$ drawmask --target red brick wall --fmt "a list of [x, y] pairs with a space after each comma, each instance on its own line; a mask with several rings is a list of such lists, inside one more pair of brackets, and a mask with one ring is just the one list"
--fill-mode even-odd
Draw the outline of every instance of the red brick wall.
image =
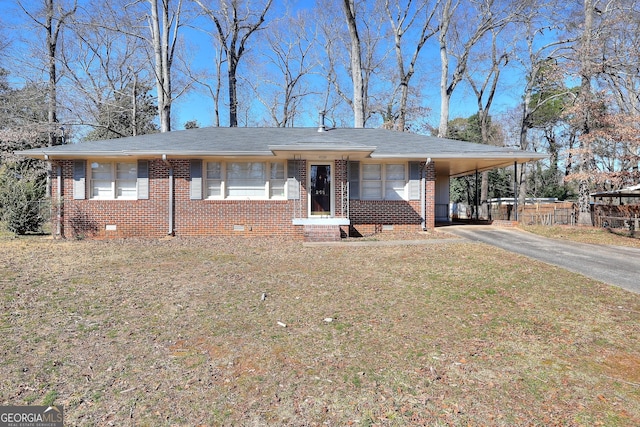
[[334, 241], [338, 241], [342, 238], [340, 226], [334, 225], [305, 225], [304, 228], [304, 237], [305, 241], [310, 241], [312, 242], [317, 241], [321, 242]]
[[[87, 200], [73, 200], [73, 161], [61, 161], [63, 182], [62, 189], [63, 202], [61, 211], [62, 215], [61, 235], [68, 238], [99, 237], [128, 237], [139, 236], [158, 237], [166, 235], [168, 231], [168, 188], [166, 182], [168, 172], [162, 161], [151, 161], [149, 165], [150, 170], [149, 185], [150, 198], [146, 200], [88, 200], [88, 189], [86, 194]], [[53, 199], [57, 200], [57, 182], [55, 177], [52, 186]], [[116, 231], [106, 231], [106, 225], [115, 225]]]
[[335, 217], [343, 217], [347, 216], [345, 211], [343, 213], [343, 205], [342, 201], [346, 196], [343, 191], [346, 185], [347, 181], [347, 168], [348, 162], [344, 160], [336, 160], [335, 163], [334, 179], [335, 203]]
[[[62, 161], [64, 184], [62, 194], [64, 199], [62, 211], [62, 236], [67, 237], [133, 237], [137, 236], [160, 237], [169, 235], [169, 188], [168, 183], [169, 169], [161, 160], [152, 160], [150, 164], [149, 189], [149, 200], [73, 200], [73, 161]], [[281, 235], [293, 238], [303, 238], [303, 228], [292, 226], [293, 210], [293, 201], [283, 200], [246, 201], [240, 200], [191, 200], [189, 194], [190, 160], [174, 160], [170, 162], [174, 169], [174, 204], [173, 227], [176, 235], [194, 236], [217, 235], [259, 235], [266, 236]], [[107, 230], [107, 225], [115, 225], [116, 231]], [[55, 182], [53, 188], [53, 198], [57, 198]]]
[[425, 192], [426, 207], [425, 220], [425, 228], [433, 230], [435, 227], [435, 204], [436, 196], [435, 189], [436, 173], [435, 164], [432, 160], [425, 168], [426, 179]]
[[[393, 225], [393, 231], [416, 231], [420, 230], [422, 220], [421, 215], [421, 200], [396, 201], [351, 200], [349, 206], [349, 215], [351, 222], [349, 234], [353, 236], [375, 234], [383, 231], [383, 225]], [[426, 166], [426, 185], [425, 192], [426, 202], [425, 227], [432, 230], [435, 226], [435, 164], [432, 162]], [[335, 168], [338, 169], [338, 161]]]
[[293, 201], [285, 200], [191, 200], [189, 193], [190, 182], [189, 177], [189, 160], [171, 161], [174, 166], [175, 192], [175, 234], [191, 236], [210, 235], [284, 236], [302, 238], [302, 230], [297, 227], [292, 226], [294, 207]]
[[[296, 213], [296, 205], [301, 204], [302, 217], [307, 216], [306, 163], [302, 167], [301, 201], [283, 200], [191, 200], [189, 195], [190, 179], [190, 160], [170, 160], [174, 170], [174, 203], [173, 230], [176, 235], [191, 236], [225, 235], [244, 236], [271, 236], [278, 235], [301, 240], [305, 235], [304, 226], [292, 226], [292, 218], [300, 216]], [[114, 238], [119, 237], [161, 237], [169, 234], [169, 189], [168, 185], [169, 169], [161, 160], [151, 160], [149, 166], [149, 200], [73, 200], [73, 160], [57, 162], [62, 166], [63, 187], [62, 192], [63, 201], [61, 234], [66, 238], [81, 237]], [[353, 233], [369, 234], [381, 231], [383, 225], [394, 225], [394, 230], [420, 230], [420, 201], [366, 201], [352, 200], [349, 207]], [[433, 228], [435, 224], [435, 168], [432, 162], [427, 168], [426, 198], [427, 202], [426, 227]], [[336, 216], [343, 217], [342, 206], [341, 182], [346, 182], [347, 161], [339, 160], [335, 162], [334, 188], [336, 192], [335, 207]], [[53, 181], [53, 200], [57, 199], [57, 182]], [[116, 230], [107, 230], [107, 225], [115, 226]]]

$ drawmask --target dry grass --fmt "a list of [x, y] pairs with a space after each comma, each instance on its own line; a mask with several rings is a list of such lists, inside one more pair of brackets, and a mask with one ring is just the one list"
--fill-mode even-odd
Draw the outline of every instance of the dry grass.
[[421, 245], [393, 245], [309, 247], [279, 240], [196, 239], [58, 242], [39, 238], [0, 240], [0, 404], [41, 404], [46, 401], [65, 405], [66, 425], [133, 425], [138, 426], [253, 425], [328, 426], [491, 425], [631, 426], [640, 424], [640, 296], [547, 265], [480, 244], [432, 241]]
[[549, 226], [535, 225], [520, 225], [521, 229], [546, 237], [592, 244], [611, 245], [635, 247], [640, 248], [640, 230], [631, 236], [629, 231], [594, 227]]

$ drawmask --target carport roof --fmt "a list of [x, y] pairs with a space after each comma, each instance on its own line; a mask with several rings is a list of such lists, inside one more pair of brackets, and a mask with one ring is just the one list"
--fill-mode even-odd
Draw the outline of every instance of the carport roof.
[[[147, 158], [166, 156], [170, 158], [213, 157], [219, 156], [234, 157], [260, 157], [265, 156], [293, 159], [295, 155], [333, 154], [353, 160], [371, 159], [388, 160], [398, 159], [409, 160], [424, 160], [431, 157], [441, 171], [455, 176], [546, 158], [544, 154], [523, 151], [513, 148], [499, 147], [382, 129], [354, 128], [339, 128], [320, 131], [316, 128], [235, 128], [209, 127], [89, 142], [34, 149], [16, 152], [21, 155], [36, 158], [54, 160], [105, 157], [116, 158], [120, 157]], [[446, 165], [448, 170], [440, 169]]]

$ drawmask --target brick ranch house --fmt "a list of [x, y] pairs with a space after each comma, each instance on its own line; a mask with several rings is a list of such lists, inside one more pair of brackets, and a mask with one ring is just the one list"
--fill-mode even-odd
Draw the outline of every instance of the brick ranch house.
[[389, 230], [399, 231], [432, 229], [437, 221], [447, 221], [449, 213], [449, 178], [540, 159], [542, 154], [380, 129], [327, 129], [321, 128], [202, 128], [26, 150], [16, 153], [52, 163], [52, 199], [58, 208], [52, 217], [54, 234], [63, 237], [95, 237], [99, 238], [236, 235], [247, 236], [285, 236], [289, 238], [313, 240], [331, 240]]

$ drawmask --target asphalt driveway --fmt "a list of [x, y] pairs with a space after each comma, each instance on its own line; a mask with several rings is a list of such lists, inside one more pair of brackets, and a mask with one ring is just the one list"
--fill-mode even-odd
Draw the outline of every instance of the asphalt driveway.
[[594, 245], [550, 239], [516, 229], [485, 226], [466, 225], [447, 227], [441, 230], [466, 239], [491, 245], [573, 271], [594, 279], [635, 292], [640, 294], [640, 249], [615, 246]]

